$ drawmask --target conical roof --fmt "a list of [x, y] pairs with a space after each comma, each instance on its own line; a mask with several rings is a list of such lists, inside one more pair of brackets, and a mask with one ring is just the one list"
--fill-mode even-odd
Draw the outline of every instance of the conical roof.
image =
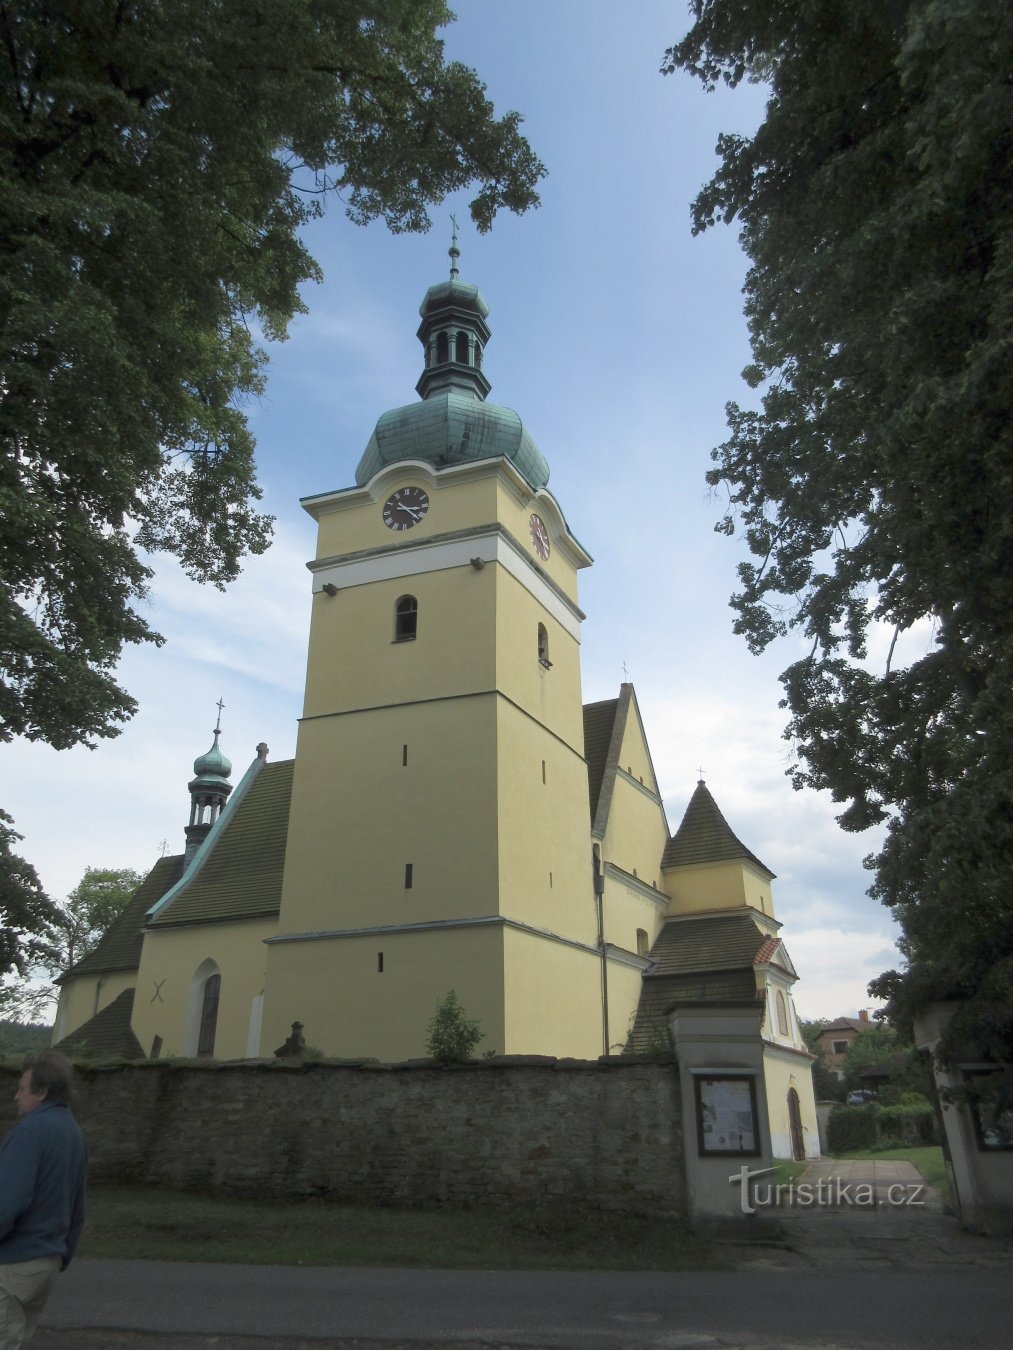
[[772, 879], [775, 875], [736, 836], [726, 821], [702, 778], [698, 783], [679, 828], [666, 846], [662, 861], [662, 867], [691, 866], [724, 861], [750, 861]]

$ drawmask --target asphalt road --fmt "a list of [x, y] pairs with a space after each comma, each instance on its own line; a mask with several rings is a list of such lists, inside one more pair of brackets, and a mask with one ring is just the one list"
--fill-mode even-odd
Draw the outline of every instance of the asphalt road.
[[81, 1260], [58, 1280], [32, 1350], [232, 1350], [300, 1350], [318, 1346], [430, 1350], [436, 1347], [551, 1348], [561, 1350], [692, 1350], [697, 1347], [748, 1347], [752, 1350], [965, 1350], [1007, 1346], [1013, 1319], [1013, 1271], [992, 1269], [849, 1270], [840, 1279], [831, 1271], [761, 1269], [703, 1273], [474, 1271], [271, 1267]]

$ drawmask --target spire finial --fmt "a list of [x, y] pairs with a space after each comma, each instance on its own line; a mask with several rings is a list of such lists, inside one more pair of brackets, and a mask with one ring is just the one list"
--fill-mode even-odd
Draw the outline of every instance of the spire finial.
[[459, 275], [459, 270], [457, 266], [457, 260], [460, 255], [460, 251], [457, 245], [457, 239], [458, 223], [456, 219], [456, 215], [451, 214], [452, 230], [452, 241], [450, 249], [448, 250], [451, 260], [450, 277], [452, 281], [457, 279]]
[[225, 705], [220, 697], [216, 705], [218, 710], [218, 716], [213, 734], [217, 736], [221, 734], [221, 729], [220, 725], [221, 715]]

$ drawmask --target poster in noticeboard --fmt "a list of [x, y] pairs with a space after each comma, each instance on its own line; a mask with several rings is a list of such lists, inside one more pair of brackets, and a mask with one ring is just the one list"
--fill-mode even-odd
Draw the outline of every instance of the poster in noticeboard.
[[754, 1078], [750, 1076], [710, 1076], [695, 1078], [698, 1139], [700, 1155], [723, 1155], [756, 1156], [760, 1153]]

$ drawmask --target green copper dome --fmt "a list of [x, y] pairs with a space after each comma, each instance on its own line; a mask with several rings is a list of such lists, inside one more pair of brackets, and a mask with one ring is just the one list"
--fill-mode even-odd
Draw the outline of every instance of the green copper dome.
[[380, 418], [356, 469], [356, 484], [362, 486], [383, 468], [402, 461], [420, 460], [438, 469], [502, 456], [511, 461], [533, 490], [546, 486], [549, 478], [549, 467], [515, 411], [485, 402], [491, 386], [483, 370], [484, 348], [489, 339], [488, 307], [476, 286], [459, 281], [456, 263], [459, 254], [455, 235], [450, 251], [452, 263], [450, 280], [430, 287], [420, 308], [421, 322], [417, 335], [425, 351], [425, 367], [416, 387], [422, 401], [385, 412]]
[[387, 465], [406, 460], [421, 460], [437, 468], [503, 456], [512, 462], [533, 489], [545, 486], [549, 477], [549, 466], [524, 427], [518, 414], [510, 409], [487, 403], [472, 394], [450, 390], [427, 397], [418, 403], [391, 410], [381, 416], [360, 461], [355, 480], [360, 486]]
[[215, 728], [214, 733], [214, 742], [210, 749], [194, 761], [195, 780], [189, 785], [192, 792], [196, 786], [225, 786], [232, 789], [227, 780], [232, 770], [232, 764], [219, 747], [220, 728]]

